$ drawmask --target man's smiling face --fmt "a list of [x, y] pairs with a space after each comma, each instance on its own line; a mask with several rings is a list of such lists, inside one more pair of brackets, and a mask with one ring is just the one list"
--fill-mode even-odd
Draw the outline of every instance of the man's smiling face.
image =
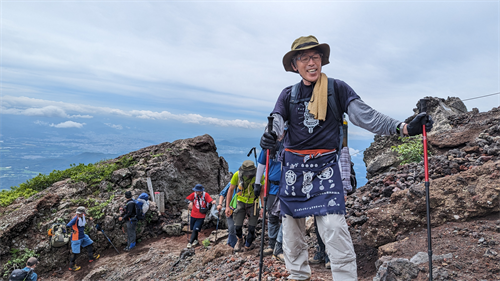
[[304, 85], [309, 85], [313, 82], [316, 82], [320, 76], [321, 72], [321, 62], [322, 64], [321, 56], [318, 51], [313, 49], [311, 50], [307, 50], [303, 52], [297, 57], [295, 61], [295, 66], [292, 61], [292, 66], [294, 70], [299, 72], [304, 81]]

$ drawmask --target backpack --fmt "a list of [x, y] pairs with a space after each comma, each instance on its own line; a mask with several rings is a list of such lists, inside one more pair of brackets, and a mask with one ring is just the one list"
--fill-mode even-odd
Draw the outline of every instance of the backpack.
[[[138, 219], [144, 219], [145, 215], [148, 211], [150, 207], [149, 198], [148, 194], [146, 193], [141, 193], [136, 201], [136, 212]], [[139, 208], [139, 212], [137, 211]]]
[[26, 272], [25, 270], [21, 269], [15, 269], [11, 274], [8, 280], [11, 281], [23, 281], [28, 280], [28, 277], [30, 277], [32, 272], [31, 268], [30, 271]]
[[202, 207], [202, 205], [199, 197], [197, 198], [199, 206], [199, 212], [203, 214], [209, 213], [208, 212], [211, 208], [212, 207], [212, 203], [206, 203], [205, 196], [205, 192], [203, 192], [202, 195], [202, 199], [205, 203], [205, 206], [207, 207]]
[[143, 220], [145, 217], [146, 212], [149, 210], [149, 197], [147, 193], [143, 193], [139, 195], [138, 199], [134, 200], [136, 211], [136, 218], [139, 220]]
[[66, 232], [66, 227], [64, 224], [60, 223], [54, 223], [50, 229], [48, 230], [48, 234], [50, 238], [49, 241], [51, 247], [58, 248], [67, 245], [70, 240], [71, 235], [67, 230]]
[[[340, 159], [344, 141], [344, 139], [347, 139], [347, 123], [344, 119], [344, 116], [339, 109], [335, 95], [335, 80], [332, 78], [328, 78], [328, 107], [333, 113], [334, 118], [339, 124], [339, 132], [338, 153], [338, 159]], [[292, 86], [291, 91], [290, 101], [289, 108], [289, 112], [292, 112], [295, 107], [300, 103], [311, 99], [309, 98], [297, 99], [298, 90], [300, 86], [300, 82]], [[355, 191], [357, 183], [356, 179], [356, 175], [353, 167], [354, 163], [351, 161], [350, 177], [352, 189], [348, 194], [351, 194]], [[344, 147], [347, 147], [347, 141], [346, 141]], [[291, 129], [288, 127], [288, 131]]]

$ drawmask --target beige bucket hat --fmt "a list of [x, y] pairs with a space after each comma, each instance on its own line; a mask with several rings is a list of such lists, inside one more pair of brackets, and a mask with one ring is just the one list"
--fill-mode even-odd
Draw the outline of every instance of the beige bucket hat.
[[292, 43], [291, 50], [284, 55], [283, 60], [283, 65], [286, 71], [295, 72], [291, 65], [292, 59], [297, 52], [310, 49], [315, 48], [319, 49], [323, 54], [322, 61], [322, 66], [330, 63], [329, 62], [330, 48], [328, 44], [324, 43], [320, 44], [315, 36], [311, 35], [307, 36], [303, 36], [298, 38]]

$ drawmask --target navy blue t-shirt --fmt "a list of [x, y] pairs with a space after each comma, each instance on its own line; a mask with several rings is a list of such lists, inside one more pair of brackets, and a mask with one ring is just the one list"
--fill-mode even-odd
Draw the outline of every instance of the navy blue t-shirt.
[[[295, 105], [295, 112], [289, 112], [290, 105], [291, 85], [282, 91], [279, 97], [272, 113], [278, 113], [283, 117], [284, 121], [288, 121], [288, 128], [287, 133], [284, 139], [284, 147], [291, 149], [338, 149], [339, 139], [339, 124], [328, 107], [325, 121], [319, 121], [306, 109], [310, 99]], [[346, 113], [348, 105], [352, 100], [360, 98], [348, 84], [341, 80], [335, 79], [335, 94], [339, 108], [342, 113]], [[314, 84], [307, 86], [301, 80], [296, 99], [311, 98]]]

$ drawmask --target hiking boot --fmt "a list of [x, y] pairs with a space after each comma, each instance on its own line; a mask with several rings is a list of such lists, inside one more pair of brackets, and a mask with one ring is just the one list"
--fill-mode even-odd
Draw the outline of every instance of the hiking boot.
[[187, 247], [189, 250], [192, 246], [192, 244], [190, 243], [189, 244], [188, 242]]
[[77, 264], [72, 264], [74, 265], [70, 265], [69, 270], [72, 271], [77, 271], [81, 269], [81, 267], [76, 265]]
[[99, 254], [93, 254], [93, 256], [90, 260], [89, 258], [89, 263], [90, 263], [98, 259], [100, 256]]
[[325, 268], [330, 269], [331, 269], [331, 266], [330, 261], [328, 255], [325, 255]]
[[247, 246], [247, 244], [245, 244], [244, 249], [246, 251], [250, 251], [254, 249], [255, 249], [255, 245], [252, 244]]
[[237, 252], [242, 250], [244, 243], [244, 239], [242, 238], [238, 238], [238, 240], [235, 246], [234, 250]]
[[198, 243], [198, 240], [194, 240], [192, 244], [193, 247], [197, 245], [198, 245], [199, 241]]
[[283, 253], [279, 253], [281, 254], [273, 255], [273, 256], [276, 260], [282, 263], [284, 263], [285, 262], [284, 255]]
[[318, 251], [313, 258], [310, 258], [309, 261], [310, 264], [317, 264], [324, 263], [325, 261], [325, 254], [324, 252], [320, 252]]
[[134, 248], [135, 246], [136, 248], [136, 242], [134, 242], [130, 244], [129, 249], [130, 250]]
[[282, 254], [283, 252], [282, 243], [278, 242], [275, 245], [274, 249], [273, 254], [274, 255]]
[[127, 251], [126, 252], [130, 251], [129, 247], [128, 246], [124, 248], [123, 251]]
[[273, 254], [273, 249], [269, 248], [267, 248], [263, 251], [263, 255], [265, 256], [269, 256]]

